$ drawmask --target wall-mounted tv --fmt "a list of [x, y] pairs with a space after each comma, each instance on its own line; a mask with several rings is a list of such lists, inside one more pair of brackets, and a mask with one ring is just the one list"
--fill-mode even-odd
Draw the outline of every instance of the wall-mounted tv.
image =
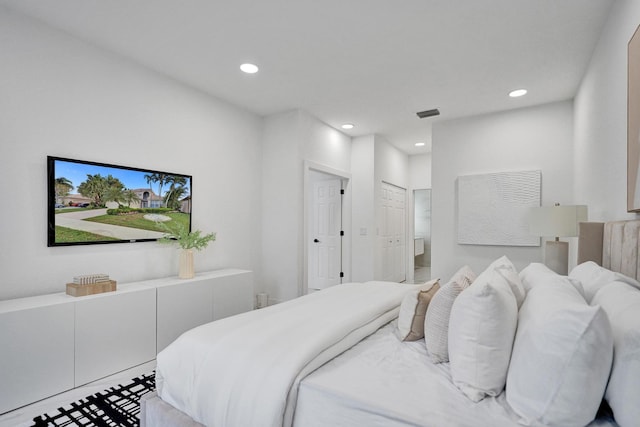
[[47, 160], [48, 198], [48, 246], [59, 246], [153, 241], [180, 228], [191, 230], [191, 201], [192, 179], [190, 175], [49, 156]]

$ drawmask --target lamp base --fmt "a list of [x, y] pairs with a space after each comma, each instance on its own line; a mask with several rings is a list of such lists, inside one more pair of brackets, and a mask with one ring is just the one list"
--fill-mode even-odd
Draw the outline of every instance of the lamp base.
[[545, 265], [560, 275], [568, 275], [568, 249], [569, 245], [568, 242], [558, 241], [547, 241], [545, 248]]

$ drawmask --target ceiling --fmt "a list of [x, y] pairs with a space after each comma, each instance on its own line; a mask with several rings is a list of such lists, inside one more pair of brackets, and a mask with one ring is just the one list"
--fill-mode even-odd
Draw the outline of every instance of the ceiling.
[[[236, 105], [264, 116], [300, 107], [336, 129], [346, 122], [356, 124], [352, 130], [342, 132], [352, 136], [379, 134], [410, 155], [430, 151], [432, 122], [570, 99], [574, 97], [614, 0], [205, 0], [0, 0], [0, 4], [28, 15]], [[261, 70], [252, 76], [240, 72], [239, 65], [246, 61], [257, 64]], [[436, 118], [418, 119], [415, 112], [438, 107], [442, 115]], [[522, 98], [508, 98], [508, 91], [524, 87], [530, 92]], [[426, 142], [425, 148], [414, 147], [415, 142]]]

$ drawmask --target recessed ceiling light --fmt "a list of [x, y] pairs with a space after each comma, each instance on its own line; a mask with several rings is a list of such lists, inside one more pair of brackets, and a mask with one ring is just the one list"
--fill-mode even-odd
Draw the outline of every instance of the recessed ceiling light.
[[251, 74], [257, 73], [259, 69], [255, 64], [247, 63], [245, 63], [240, 66], [240, 68], [241, 70], [246, 73]]
[[350, 123], [346, 123], [340, 126], [342, 127], [342, 128], [347, 130], [349, 129], [353, 129], [354, 127], [354, 125]]
[[425, 143], [423, 142], [419, 142], [415, 143], [416, 148], [417, 147], [420, 147], [425, 146]]
[[525, 95], [526, 93], [527, 95], [527, 90], [525, 89], [517, 89], [519, 90], [514, 90], [509, 93], [509, 96], [512, 97], [520, 97]]

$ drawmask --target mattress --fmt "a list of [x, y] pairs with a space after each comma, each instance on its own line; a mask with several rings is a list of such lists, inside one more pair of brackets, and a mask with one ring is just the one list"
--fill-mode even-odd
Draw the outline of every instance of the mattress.
[[[495, 398], [486, 398], [477, 403], [472, 402], [452, 384], [448, 363], [432, 364], [428, 357], [424, 340], [413, 342], [402, 342], [395, 336], [396, 320], [379, 329], [377, 332], [307, 376], [300, 384], [297, 406], [294, 417], [294, 427], [352, 426], [385, 427], [416, 426], [448, 426], [465, 427], [490, 426], [497, 427], [518, 425], [518, 417], [510, 410], [503, 393]], [[600, 419], [593, 422], [590, 427], [616, 426], [615, 422], [605, 419]]]

